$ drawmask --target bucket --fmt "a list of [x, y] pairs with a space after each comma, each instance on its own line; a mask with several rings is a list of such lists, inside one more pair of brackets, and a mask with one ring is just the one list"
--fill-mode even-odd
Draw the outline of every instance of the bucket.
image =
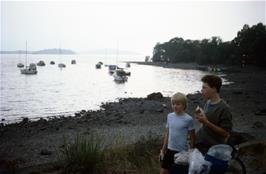
[[170, 169], [170, 174], [188, 174], [189, 168], [189, 166], [187, 165], [174, 164]]
[[226, 171], [228, 167], [228, 161], [223, 161], [225, 160], [218, 159], [210, 155], [206, 154], [205, 156], [205, 160], [211, 162], [212, 164], [211, 169], [209, 174], [224, 174]]

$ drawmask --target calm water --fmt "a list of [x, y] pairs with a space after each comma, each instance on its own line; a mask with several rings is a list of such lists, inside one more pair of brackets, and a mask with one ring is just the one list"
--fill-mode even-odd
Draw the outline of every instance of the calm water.
[[[72, 115], [79, 110], [99, 109], [102, 102], [115, 101], [119, 98], [134, 97], [144, 97], [153, 92], [160, 92], [165, 96], [171, 96], [174, 92], [179, 91], [186, 93], [192, 93], [198, 91], [201, 87], [200, 79], [204, 74], [204, 72], [193, 70], [168, 69], [159, 67], [132, 64], [127, 70], [131, 72], [131, 75], [126, 83], [120, 84], [115, 83], [112, 76], [108, 72], [108, 68], [104, 66], [100, 69], [96, 69], [95, 65], [99, 60], [106, 64], [118, 64], [122, 67], [126, 67], [124, 61], [143, 61], [145, 56], [124, 56], [120, 55], [119, 57], [113, 56], [89, 55], [28, 55], [28, 62], [32, 62], [36, 63], [40, 60], [45, 60], [46, 66], [42, 67], [38, 67], [38, 75], [24, 75], [20, 73], [20, 69], [15, 66], [20, 62], [24, 63], [24, 55], [5, 55], [1, 54], [1, 95], [0, 120], [5, 119], [3, 122], [9, 123], [17, 121], [24, 117], [28, 117], [32, 119], [36, 119], [41, 117], [45, 117], [63, 115]], [[58, 68], [57, 63], [66, 63], [66, 68], [62, 69]], [[71, 59], [75, 59], [78, 63], [71, 66]], [[55, 61], [55, 65], [48, 64], [51, 60]]]

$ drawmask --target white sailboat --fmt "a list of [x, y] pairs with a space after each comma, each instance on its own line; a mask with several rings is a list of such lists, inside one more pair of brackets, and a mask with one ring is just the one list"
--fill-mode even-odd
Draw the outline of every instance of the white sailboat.
[[25, 68], [21, 69], [21, 74], [30, 75], [37, 74], [37, 69], [36, 64], [32, 63], [28, 66], [27, 65], [27, 40], [26, 43], [26, 52], [25, 63], [26, 61], [25, 66], [26, 64]]
[[117, 65], [109, 65], [108, 67], [110, 75], [111, 74], [112, 74], [116, 71], [117, 67]]
[[[20, 63], [17, 64], [18, 69], [19, 68], [23, 68], [24, 66], [24, 64], [20, 62]], [[19, 52], [19, 59], [21, 59], [21, 49]]]
[[[65, 68], [66, 66], [64, 63], [59, 63], [58, 66], [60, 69]], [[59, 49], [59, 55], [61, 59], [61, 46], [60, 46], [60, 49]], [[61, 45], [61, 44], [60, 44]]]
[[119, 69], [118, 64], [117, 66], [118, 62], [118, 53], [119, 55], [118, 48], [118, 40], [117, 42], [116, 55], [116, 64], [115, 65], [111, 65], [107, 66], [109, 67], [109, 72], [110, 74], [114, 74], [117, 69]]
[[115, 70], [115, 71], [113, 75], [114, 79], [114, 81], [122, 83], [122, 82], [126, 82], [128, 78], [125, 71], [122, 69], [119, 69]]
[[20, 63], [18, 63], [17, 66], [19, 68], [23, 68], [24, 66], [24, 64]]
[[58, 66], [60, 68], [65, 68], [67, 66], [65, 64], [61, 63], [59, 63]]

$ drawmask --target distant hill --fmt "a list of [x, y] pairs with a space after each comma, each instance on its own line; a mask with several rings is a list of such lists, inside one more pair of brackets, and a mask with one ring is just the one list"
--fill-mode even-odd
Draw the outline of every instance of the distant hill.
[[[105, 55], [105, 54], [109, 55], [113, 55], [117, 54], [122, 55], [138, 55], [141, 54], [136, 52], [125, 50], [118, 50], [118, 51], [115, 49], [98, 49], [90, 50], [79, 52], [77, 53], [72, 50], [68, 49], [60, 49], [62, 50], [55, 48], [51, 48], [53, 49], [46, 49], [35, 51], [27, 51], [28, 54], [90, 54]], [[14, 51], [0, 51], [0, 54], [25, 54], [25, 50], [16, 50]]]
[[[27, 51], [28, 54], [76, 54], [75, 52], [69, 49], [60, 49], [62, 50], [54, 48], [52, 49], [45, 49], [37, 51]], [[0, 54], [24, 54], [27, 52], [24, 50], [18, 50], [14, 51], [0, 51]]]
[[[22, 50], [18, 50], [14, 51], [0, 51], [0, 54], [25, 54], [26, 51]], [[28, 54], [32, 54], [32, 51], [27, 51]]]
[[38, 51], [35, 51], [31, 54], [77, 54], [73, 51], [68, 49], [58, 49], [54, 48], [52, 49], [46, 49]]
[[80, 52], [80, 54], [99, 54], [97, 55], [102, 54], [102, 55], [106, 54], [110, 54], [108, 55], [113, 54], [128, 55], [136, 55], [141, 54], [136, 52], [125, 50], [118, 50], [118, 51], [115, 49], [94, 49], [96, 50], [91, 50]]

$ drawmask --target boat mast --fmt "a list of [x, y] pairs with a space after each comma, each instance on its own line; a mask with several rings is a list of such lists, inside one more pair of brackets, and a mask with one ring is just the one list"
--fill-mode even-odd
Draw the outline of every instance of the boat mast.
[[27, 66], [27, 39], [26, 42], [26, 65], [24, 66]]
[[119, 44], [117, 40], [117, 42], [116, 55], [116, 65], [118, 65], [118, 59], [119, 49], [118, 51]]

